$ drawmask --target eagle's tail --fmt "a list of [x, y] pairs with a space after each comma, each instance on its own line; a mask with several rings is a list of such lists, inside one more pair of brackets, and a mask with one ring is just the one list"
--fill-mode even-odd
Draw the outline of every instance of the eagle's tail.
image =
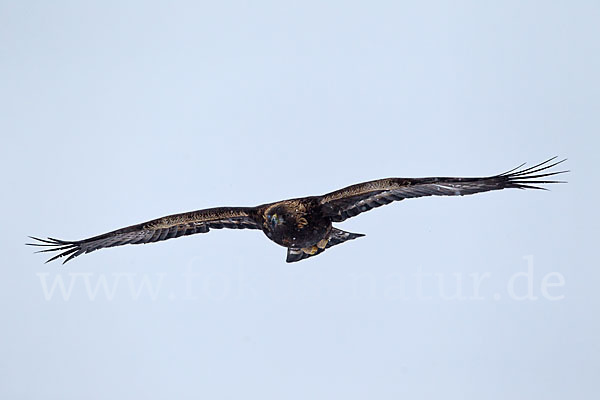
[[347, 232], [333, 227], [328, 238], [323, 240], [311, 248], [288, 248], [286, 262], [290, 263], [299, 261], [312, 256], [320, 254], [327, 249], [338, 244], [364, 236], [364, 234], [354, 233]]

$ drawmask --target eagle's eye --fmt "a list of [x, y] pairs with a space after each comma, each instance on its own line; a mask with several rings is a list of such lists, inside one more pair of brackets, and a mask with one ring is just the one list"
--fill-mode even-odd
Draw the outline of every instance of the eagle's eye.
[[280, 223], [279, 218], [277, 214], [271, 214], [273, 215], [268, 215], [268, 221], [270, 224], [272, 228], [274, 228]]

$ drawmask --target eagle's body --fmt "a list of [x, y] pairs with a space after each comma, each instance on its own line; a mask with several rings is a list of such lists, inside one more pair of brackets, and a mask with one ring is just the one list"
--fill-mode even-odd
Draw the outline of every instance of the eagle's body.
[[532, 167], [521, 170], [517, 168], [502, 174], [478, 178], [457, 178], [443, 177], [421, 178], [391, 178], [372, 181], [354, 185], [324, 195], [285, 200], [253, 207], [220, 207], [172, 215], [131, 226], [79, 241], [67, 241], [49, 238], [45, 239], [32, 238], [40, 242], [29, 245], [50, 247], [41, 252], [61, 251], [48, 261], [67, 256], [65, 262], [83, 254], [102, 248], [130, 244], [149, 243], [191, 234], [207, 232], [211, 229], [261, 229], [269, 239], [288, 249], [287, 262], [294, 262], [319, 254], [330, 247], [365, 235], [343, 231], [334, 227], [331, 223], [338, 222], [383, 205], [408, 198], [437, 195], [444, 196], [464, 195], [507, 188], [542, 189], [534, 184], [558, 183], [539, 179], [565, 172], [542, 172], [562, 162], [550, 163], [554, 158]]

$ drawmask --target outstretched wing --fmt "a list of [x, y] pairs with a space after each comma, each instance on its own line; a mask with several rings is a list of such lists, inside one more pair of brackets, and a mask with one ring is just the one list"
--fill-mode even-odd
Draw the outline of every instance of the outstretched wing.
[[256, 208], [228, 207], [221, 207], [171, 215], [120, 229], [97, 236], [77, 241], [68, 241], [50, 238], [42, 239], [30, 237], [38, 242], [27, 245], [49, 247], [39, 252], [49, 252], [60, 251], [46, 262], [62, 257], [68, 256], [62, 264], [82, 254], [87, 253], [103, 248], [131, 244], [139, 244], [155, 242], [197, 233], [205, 233], [212, 229], [228, 228], [233, 229], [261, 229]]
[[555, 157], [529, 168], [521, 169], [523, 165], [501, 174], [495, 176], [474, 178], [446, 177], [412, 178], [391, 178], [372, 181], [353, 185], [320, 197], [320, 203], [324, 215], [329, 217], [336, 223], [377, 207], [408, 198], [431, 196], [459, 196], [508, 188], [531, 189], [545, 189], [537, 184], [560, 183], [559, 181], [539, 179], [567, 172], [563, 171], [552, 172], [546, 171], [566, 160], [552, 162], [557, 158]]

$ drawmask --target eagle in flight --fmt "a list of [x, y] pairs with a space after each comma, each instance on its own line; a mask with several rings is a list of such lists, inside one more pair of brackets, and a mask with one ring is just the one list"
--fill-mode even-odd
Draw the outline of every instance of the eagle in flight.
[[548, 171], [565, 160], [555, 161], [555, 157], [534, 166], [522, 169], [525, 164], [504, 173], [487, 177], [467, 177], [386, 178], [357, 184], [323, 195], [285, 200], [253, 207], [219, 207], [171, 215], [134, 225], [82, 240], [69, 241], [50, 238], [42, 239], [31, 237], [37, 243], [26, 243], [32, 246], [48, 247], [39, 252], [59, 252], [46, 262], [65, 257], [63, 264], [80, 255], [104, 248], [129, 244], [139, 244], [150, 243], [198, 233], [205, 233], [212, 229], [251, 229], [262, 230], [269, 239], [282, 246], [287, 248], [287, 262], [296, 262], [319, 254], [331, 247], [365, 235], [352, 233], [333, 227], [331, 223], [340, 222], [377, 207], [409, 198], [429, 196], [460, 196], [507, 188], [530, 189], [545, 189], [538, 184], [561, 183], [560, 181], [542, 179], [569, 171]]

